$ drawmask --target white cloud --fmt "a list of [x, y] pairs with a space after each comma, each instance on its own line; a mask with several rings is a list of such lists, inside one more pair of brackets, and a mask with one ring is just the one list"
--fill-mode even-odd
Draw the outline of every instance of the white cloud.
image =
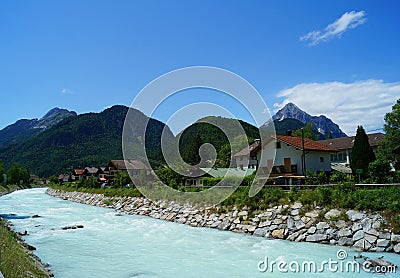
[[61, 90], [61, 94], [65, 95], [69, 95], [74, 93], [70, 90], [71, 89], [66, 88], [62, 88]]
[[365, 11], [360, 11], [358, 12], [352, 11], [345, 13], [338, 19], [334, 22], [328, 25], [324, 30], [320, 31], [312, 31], [300, 37], [300, 40], [307, 42], [311, 46], [317, 45], [321, 42], [327, 41], [331, 39], [336, 37], [340, 37], [345, 32], [351, 29], [353, 29], [367, 21], [366, 15]]
[[366, 131], [370, 131], [382, 128], [384, 123], [384, 115], [392, 110], [390, 109], [400, 97], [400, 82], [392, 83], [385, 83], [381, 80], [365, 80], [352, 83], [333, 82], [323, 83], [307, 83], [299, 84], [291, 88], [280, 91], [277, 96], [285, 99], [280, 103], [273, 104], [278, 110], [288, 103], [292, 102], [311, 115], [325, 115], [337, 123], [344, 132], [349, 135], [354, 135], [358, 124], [362, 125]]

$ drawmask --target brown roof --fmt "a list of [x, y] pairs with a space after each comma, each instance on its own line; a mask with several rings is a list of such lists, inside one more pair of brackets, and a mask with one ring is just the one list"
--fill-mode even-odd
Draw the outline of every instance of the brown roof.
[[83, 175], [84, 171], [84, 169], [74, 169], [75, 174], [78, 175]]
[[94, 167], [85, 167], [85, 171], [90, 174], [97, 174], [102, 171], [98, 168]]
[[260, 145], [261, 141], [260, 140], [256, 140], [254, 143], [247, 147], [243, 149], [234, 155], [234, 157], [239, 156], [256, 156], [257, 153], [260, 149]]
[[[331, 147], [329, 147], [316, 141], [306, 138], [304, 140], [304, 150], [309, 151], [320, 151], [333, 152], [337, 152], [338, 150]], [[300, 137], [278, 135], [272, 137], [276, 139], [292, 146], [299, 149], [302, 149], [302, 138]]]
[[[348, 149], [352, 149], [354, 145], [355, 136], [350, 136], [352, 137], [347, 137], [332, 139], [318, 141], [321, 143], [327, 146], [335, 148], [341, 150]], [[377, 146], [379, 141], [383, 140], [385, 137], [385, 135], [381, 133], [373, 133], [371, 134], [367, 134], [369, 141], [370, 146], [373, 147]]]
[[112, 167], [113, 167], [118, 170], [134, 170], [147, 169], [146, 165], [142, 162], [138, 160], [110, 160], [110, 161], [107, 168]]

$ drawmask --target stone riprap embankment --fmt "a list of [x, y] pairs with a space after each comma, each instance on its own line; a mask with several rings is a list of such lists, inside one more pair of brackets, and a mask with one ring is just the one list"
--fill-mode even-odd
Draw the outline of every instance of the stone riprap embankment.
[[252, 212], [244, 208], [240, 210], [234, 208], [230, 211], [225, 213], [218, 213], [220, 207], [212, 207], [200, 209], [190, 205], [183, 205], [172, 202], [160, 201], [154, 202], [142, 197], [107, 197], [101, 194], [95, 194], [57, 190], [49, 188], [47, 194], [67, 200], [94, 206], [98, 206], [116, 209], [129, 214], [145, 215], [158, 219], [185, 224], [196, 227], [205, 227], [214, 228], [269, 238], [284, 239], [299, 242], [311, 242], [353, 247], [363, 251], [390, 252], [400, 253], [400, 234], [393, 234], [390, 230], [383, 228], [385, 220], [381, 215], [350, 210], [315, 208], [308, 212], [303, 205], [299, 203], [291, 205], [276, 206], [261, 212]]

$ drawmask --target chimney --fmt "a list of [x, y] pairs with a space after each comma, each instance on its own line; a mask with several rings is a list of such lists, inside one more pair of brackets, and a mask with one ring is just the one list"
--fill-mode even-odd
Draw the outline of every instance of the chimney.
[[292, 131], [290, 130], [286, 130], [286, 136], [292, 136]]

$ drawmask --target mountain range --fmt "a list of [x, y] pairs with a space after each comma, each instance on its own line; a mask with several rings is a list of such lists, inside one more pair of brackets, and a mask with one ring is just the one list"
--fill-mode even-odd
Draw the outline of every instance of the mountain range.
[[[122, 159], [122, 134], [125, 117], [129, 108], [125, 106], [117, 105], [98, 113], [87, 113], [71, 117], [66, 117], [58, 123], [27, 139], [23, 140], [0, 147], [0, 160], [4, 161], [6, 169], [17, 161], [31, 172], [41, 176], [49, 176], [72, 171], [73, 168], [79, 168], [87, 166], [93, 166], [98, 167], [106, 165], [110, 159]], [[161, 135], [164, 129], [164, 138], [169, 141], [174, 137], [169, 128], [159, 121], [148, 117], [138, 110], [133, 110], [135, 129], [131, 130], [133, 136], [132, 149], [139, 149], [144, 143], [149, 159], [157, 161], [162, 160], [161, 149]], [[144, 126], [147, 121], [146, 136], [149, 140], [143, 143], [139, 130], [144, 130]]]
[[[189, 153], [195, 141], [213, 144], [217, 152], [229, 142], [226, 135], [212, 124], [224, 127], [231, 139], [240, 135], [234, 124], [236, 120], [213, 116], [200, 120], [188, 127], [175, 137], [167, 125], [157, 120], [148, 117], [140, 111], [120, 105], [116, 105], [99, 113], [87, 113], [78, 115], [74, 112], [58, 108], [53, 109], [40, 119], [20, 120], [0, 131], [0, 160], [4, 161], [6, 169], [17, 162], [39, 176], [48, 176], [70, 171], [74, 168], [89, 166], [105, 166], [110, 159], [122, 159], [122, 131], [127, 112], [133, 113], [135, 120], [132, 124], [133, 139], [132, 148], [137, 150], [145, 145], [147, 155], [151, 164], [156, 165], [164, 162], [161, 147], [161, 135], [164, 130], [163, 140], [168, 144], [178, 141], [182, 157]], [[272, 119], [278, 134], [283, 134], [288, 130], [296, 130], [302, 127], [307, 123], [313, 122], [316, 129], [322, 134], [322, 139], [329, 131], [334, 138], [347, 136], [340, 130], [339, 126], [324, 116], [311, 116], [293, 104], [288, 104], [276, 113]], [[259, 129], [248, 123], [239, 120], [248, 138], [259, 139]], [[147, 121], [146, 136], [146, 142], [142, 141], [139, 130], [144, 130], [144, 125]], [[261, 128], [272, 123], [268, 121]]]
[[0, 131], [0, 147], [28, 139], [38, 134], [46, 129], [51, 127], [64, 119], [68, 117], [73, 117], [77, 116], [77, 113], [73, 111], [69, 111], [65, 109], [61, 109], [56, 107], [47, 112], [42, 118], [38, 119], [22, 119], [6, 127]]
[[[315, 132], [321, 134], [320, 139], [328, 139], [330, 133], [332, 138], [336, 138], [347, 137], [347, 135], [341, 130], [339, 126], [330, 119], [323, 115], [317, 116], [312, 116], [307, 113], [299, 108], [299, 107], [292, 103], [287, 103], [282, 109], [278, 110], [276, 114], [272, 118], [276, 129], [278, 129], [281, 122], [288, 122], [284, 120], [290, 119], [294, 119], [300, 122], [305, 125], [308, 123], [314, 123]], [[271, 121], [267, 121], [261, 128], [265, 127], [271, 124]], [[299, 128], [293, 128], [289, 130], [295, 130]], [[294, 122], [293, 123], [298, 126], [298, 123]]]

